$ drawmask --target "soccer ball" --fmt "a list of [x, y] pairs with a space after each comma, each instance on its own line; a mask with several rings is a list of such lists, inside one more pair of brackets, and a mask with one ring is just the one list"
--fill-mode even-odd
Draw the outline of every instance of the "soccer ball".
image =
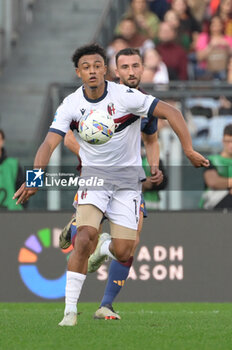
[[90, 144], [94, 144], [98, 145], [103, 144], [107, 142], [111, 139], [113, 135], [115, 130], [115, 126], [113, 118], [108, 114], [104, 111], [100, 110], [93, 110], [86, 116], [82, 118], [79, 123], [79, 134], [82, 139]]

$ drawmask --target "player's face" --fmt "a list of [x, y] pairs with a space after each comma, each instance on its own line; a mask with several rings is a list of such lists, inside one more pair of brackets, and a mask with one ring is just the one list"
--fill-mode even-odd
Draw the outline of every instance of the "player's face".
[[227, 157], [232, 157], [232, 136], [228, 135], [224, 135], [223, 140], [224, 149], [223, 149], [225, 153], [229, 156]]
[[4, 145], [4, 140], [1, 133], [0, 134], [0, 152], [3, 147]]
[[143, 71], [143, 66], [141, 58], [137, 55], [133, 55], [129, 56], [125, 55], [121, 55], [118, 59], [116, 71], [116, 76], [121, 79], [120, 80], [120, 84], [121, 83], [128, 86], [132, 88], [137, 88], [140, 82]]
[[92, 55], [85, 55], [81, 57], [78, 63], [78, 68], [76, 68], [76, 72], [79, 78], [80, 77], [81, 78], [84, 84], [85, 85], [91, 89], [95, 89], [99, 87], [104, 84], [104, 77], [106, 73], [106, 67], [103, 58], [98, 54], [94, 54]]

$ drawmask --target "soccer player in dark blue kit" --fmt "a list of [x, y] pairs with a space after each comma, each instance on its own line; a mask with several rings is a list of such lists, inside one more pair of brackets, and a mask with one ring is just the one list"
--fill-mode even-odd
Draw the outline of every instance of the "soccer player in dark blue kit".
[[[113, 259], [110, 264], [108, 281], [100, 307], [94, 314], [94, 318], [99, 319], [120, 319], [120, 317], [113, 309], [112, 304], [125, 282], [128, 276], [130, 268], [133, 262], [133, 258], [136, 248], [139, 243], [139, 239], [143, 224], [143, 217], [146, 217], [146, 210], [144, 200], [141, 201], [139, 224], [137, 234], [137, 238], [134, 245], [133, 254], [127, 262], [122, 263], [117, 260]], [[151, 173], [151, 181], [161, 189], [165, 187], [165, 181], [163, 181], [163, 173], [159, 169], [159, 147], [157, 131], [157, 118], [150, 119], [146, 118], [141, 118], [141, 136], [146, 149], [146, 153]], [[116, 56], [116, 74], [120, 81], [120, 83], [132, 88], [136, 88], [143, 92], [139, 87], [139, 85], [143, 71], [143, 63], [139, 50], [131, 48], [127, 48], [118, 52]], [[60, 239], [61, 248], [67, 248], [71, 243], [75, 241], [75, 236], [77, 233], [75, 218], [65, 228], [62, 233]], [[65, 139], [65, 145], [73, 152], [78, 155], [78, 146], [75, 138], [72, 132], [69, 132]], [[94, 253], [89, 259], [88, 272], [95, 272], [107, 257], [104, 255], [96, 261]], [[100, 237], [97, 251], [101, 248], [102, 240]], [[108, 234], [104, 233], [102, 237], [107, 239]]]

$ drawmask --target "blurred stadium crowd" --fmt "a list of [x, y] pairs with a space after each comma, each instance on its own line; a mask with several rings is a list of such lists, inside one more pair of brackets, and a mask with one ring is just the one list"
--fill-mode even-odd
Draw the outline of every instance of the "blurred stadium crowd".
[[[116, 27], [112, 29], [112, 39], [105, 47], [108, 59], [108, 68], [107, 79], [116, 81], [115, 70], [115, 55], [121, 49], [128, 47], [139, 48], [144, 60], [144, 71], [141, 82], [145, 87], [149, 86], [148, 93], [155, 87], [154, 93], [159, 98], [159, 91], [168, 92], [171, 86], [175, 87], [176, 81], [191, 85], [191, 89], [196, 83], [196, 89], [203, 88], [199, 95], [191, 93], [181, 101], [181, 91], [179, 98], [167, 98], [168, 102], [174, 104], [183, 111], [193, 138], [194, 147], [206, 154], [219, 153], [222, 149], [223, 131], [226, 125], [232, 123], [232, 94], [229, 89], [232, 82], [232, 0], [132, 0], [124, 1], [130, 5], [117, 21]], [[10, 24], [0, 16], [0, 68], [4, 66], [12, 48], [19, 40], [21, 29], [24, 23], [33, 23], [34, 10], [37, 0], [8, 1], [15, 6], [13, 10], [14, 15]], [[161, 157], [166, 165], [170, 165], [170, 159], [177, 148], [174, 144], [173, 137], [166, 133], [167, 123], [159, 123], [161, 146]], [[162, 133], [164, 137], [164, 144], [169, 140], [169, 149], [162, 148]], [[188, 199], [185, 205], [183, 201], [179, 209], [188, 207]], [[216, 85], [216, 92], [211, 97], [209, 91], [213, 90]], [[198, 199], [189, 208], [197, 208]], [[164, 203], [162, 209], [171, 208]], [[174, 162], [181, 159], [174, 156]], [[207, 89], [205, 97], [203, 87]], [[5, 1], [0, 0], [0, 5]], [[201, 192], [204, 188], [202, 185]]]
[[114, 79], [114, 62], [113, 58], [116, 51], [127, 46], [134, 47], [139, 47], [141, 52], [144, 56], [145, 70], [143, 82], [153, 83], [165, 83], [171, 80], [206, 80], [217, 79], [231, 82], [231, 67], [232, 37], [232, 2], [229, 0], [173, 0], [153, 0], [148, 1], [144, 0], [131, 0], [129, 8], [123, 15], [115, 30], [115, 36], [111, 44], [108, 46], [107, 51], [110, 62], [110, 74]]

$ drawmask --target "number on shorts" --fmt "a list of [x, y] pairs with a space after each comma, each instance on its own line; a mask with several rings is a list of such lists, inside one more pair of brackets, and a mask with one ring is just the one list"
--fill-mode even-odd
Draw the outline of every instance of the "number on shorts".
[[135, 214], [137, 217], [137, 200], [136, 199], [132, 200], [134, 201], [135, 207]]

